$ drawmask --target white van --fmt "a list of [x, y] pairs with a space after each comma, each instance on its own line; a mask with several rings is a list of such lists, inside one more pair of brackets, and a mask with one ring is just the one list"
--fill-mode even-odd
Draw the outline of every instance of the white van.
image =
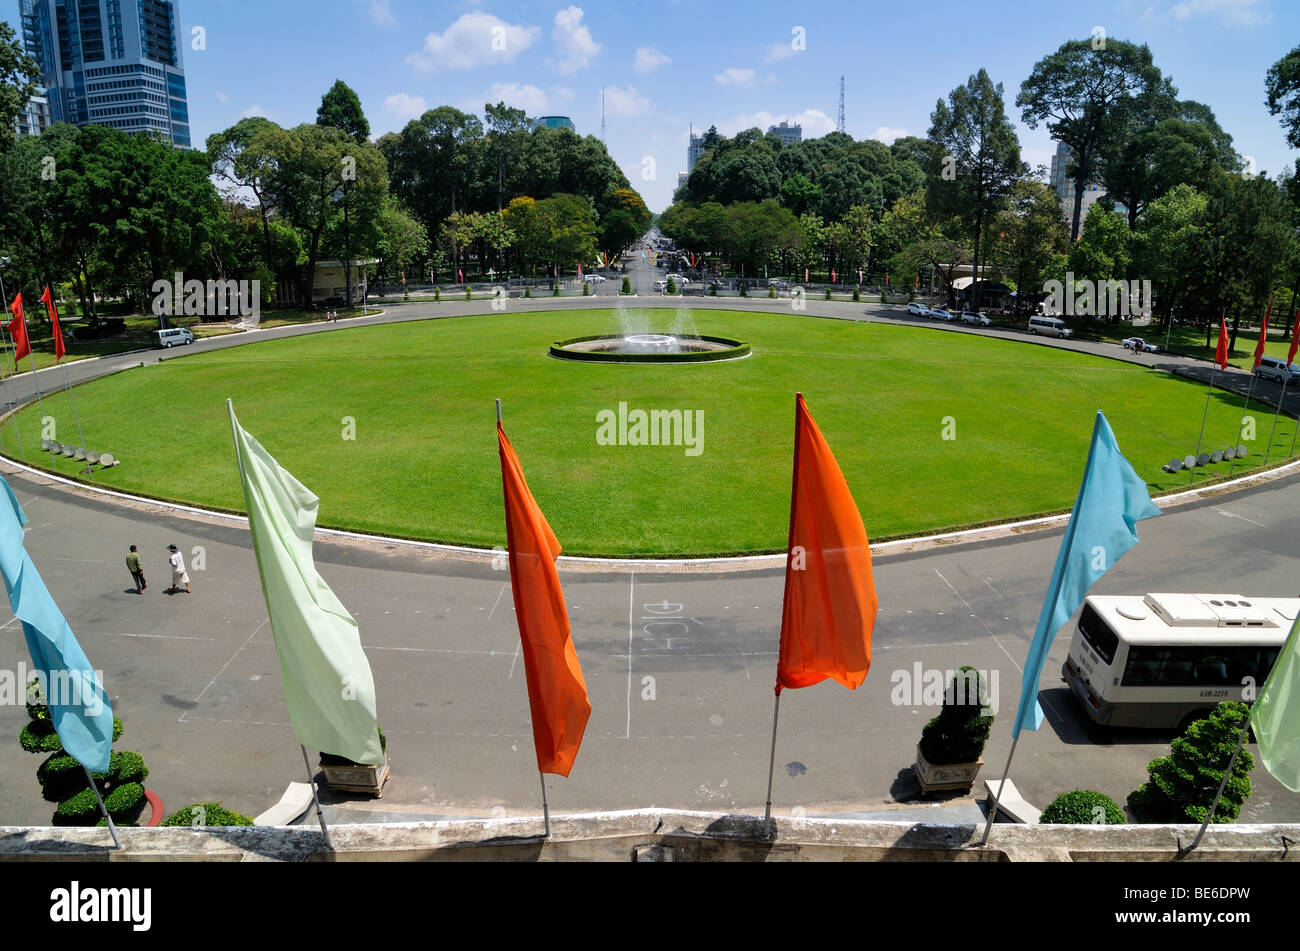
[[173, 346], [192, 344], [196, 339], [194, 334], [189, 329], [183, 328], [170, 328], [153, 331], [154, 345], [160, 348], [169, 348]]
[[1262, 357], [1258, 368], [1254, 371], [1256, 376], [1262, 379], [1270, 379], [1277, 383], [1285, 381], [1293, 383], [1300, 379], [1300, 367], [1294, 364], [1288, 365], [1284, 360], [1268, 357]]
[[1072, 332], [1060, 318], [1041, 316], [1033, 316], [1028, 323], [1028, 330], [1031, 335], [1041, 333], [1054, 335], [1060, 338], [1072, 337]]

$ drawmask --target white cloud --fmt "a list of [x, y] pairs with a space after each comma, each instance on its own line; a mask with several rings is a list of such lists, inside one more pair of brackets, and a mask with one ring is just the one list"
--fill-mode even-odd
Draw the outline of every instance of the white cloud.
[[260, 104], [252, 104], [243, 114], [244, 118], [256, 117], [273, 118]]
[[767, 132], [768, 127], [784, 121], [802, 126], [802, 139], [818, 138], [835, 130], [835, 122], [820, 109], [808, 109], [798, 114], [775, 114], [765, 111], [744, 115], [740, 115], [718, 123], [718, 129], [723, 135], [732, 136], [747, 129], [757, 127], [763, 132]]
[[734, 67], [729, 67], [722, 72], [714, 76], [715, 82], [724, 85], [748, 86], [753, 85], [756, 72], [754, 69], [746, 69]]
[[1183, 23], [1201, 19], [1216, 19], [1234, 26], [1252, 27], [1269, 23], [1274, 19], [1269, 0], [1179, 0], [1173, 3], [1148, 5], [1142, 18], [1146, 22], [1163, 20]]
[[230, 100], [230, 96], [226, 93], [219, 90], [216, 94], [218, 101], [222, 103], [228, 103]]
[[889, 145], [899, 138], [908, 137], [912, 135], [910, 131], [904, 128], [894, 128], [886, 126], [881, 126], [876, 129], [872, 136], [872, 138]]
[[426, 100], [422, 97], [414, 96], [404, 93], [398, 93], [387, 97], [384, 101], [384, 107], [386, 112], [398, 120], [408, 120], [416, 118], [428, 110]]
[[769, 47], [764, 62], [768, 64], [779, 62], [789, 58], [795, 55], [796, 51], [791, 43], [777, 43]]
[[651, 103], [649, 98], [638, 94], [634, 86], [629, 85], [625, 88], [610, 86], [605, 88], [605, 96], [606, 108], [609, 114], [620, 116], [637, 116], [646, 114], [650, 111]]
[[391, 7], [390, 0], [359, 0], [366, 4], [370, 18], [377, 25], [383, 27], [397, 27], [397, 19]]
[[443, 70], [464, 70], [491, 64], [511, 63], [534, 43], [540, 32], [539, 27], [510, 24], [495, 16], [478, 11], [462, 15], [442, 33], [431, 33], [427, 35], [421, 52], [410, 54], [406, 59], [407, 64], [424, 72]]
[[672, 60], [665, 54], [652, 47], [640, 47], [635, 52], [633, 70], [639, 74], [647, 74], [663, 66], [671, 64]]
[[[535, 117], [546, 113], [549, 109], [551, 98], [544, 90], [531, 84], [505, 83], [497, 82], [492, 85], [482, 101], [492, 103], [503, 102], [515, 108], [522, 109], [530, 116]], [[481, 104], [477, 108], [481, 108]]]
[[578, 6], [570, 6], [555, 13], [552, 39], [562, 54], [562, 58], [553, 64], [555, 70], [562, 74], [568, 74], [586, 67], [602, 49], [602, 45], [594, 41], [589, 30], [583, 23], [584, 11]]

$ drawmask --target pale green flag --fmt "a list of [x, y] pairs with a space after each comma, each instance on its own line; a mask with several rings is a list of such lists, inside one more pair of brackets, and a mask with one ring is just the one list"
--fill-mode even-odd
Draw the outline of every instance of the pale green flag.
[[286, 704], [298, 739], [304, 746], [371, 765], [382, 764], [372, 672], [361, 646], [357, 623], [315, 569], [312, 549], [319, 499], [286, 470], [241, 426], [228, 402], [259, 571], [282, 672]]
[[1291, 631], [1265, 684], [1252, 708], [1250, 719], [1257, 741], [1260, 758], [1271, 775], [1293, 792], [1300, 792], [1300, 618]]

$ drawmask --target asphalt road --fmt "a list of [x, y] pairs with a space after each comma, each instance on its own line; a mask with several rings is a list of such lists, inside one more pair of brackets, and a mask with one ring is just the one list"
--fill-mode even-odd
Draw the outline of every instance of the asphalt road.
[[[117, 748], [141, 751], [152, 770], [147, 784], [171, 809], [209, 799], [252, 815], [275, 803], [287, 783], [304, 779], [302, 760], [284, 709], [279, 671], [247, 530], [237, 525], [98, 498], [3, 468], [29, 515], [27, 548], [107, 687], [126, 731]], [[655, 806], [734, 811], [763, 809], [782, 589], [781, 570], [720, 573], [587, 572], [576, 568], [562, 572], [574, 635], [594, 707], [585, 742], [571, 778], [548, 780], [555, 812]], [[353, 807], [436, 815], [537, 813], [539, 793], [508, 576], [491, 567], [381, 542], [317, 540], [320, 571], [358, 620], [374, 673], [394, 774], [383, 799]], [[921, 807], [909, 771], [920, 729], [935, 709], [891, 702], [896, 679], [914, 670], [976, 666], [996, 679], [1000, 715], [985, 755], [984, 778], [1001, 773], [1022, 665], [1061, 537], [1058, 530], [876, 559], [880, 610], [871, 675], [856, 693], [830, 683], [784, 695], [778, 744], [774, 808], [820, 814]], [[1142, 543], [1099, 583], [1095, 594], [1178, 590], [1285, 596], [1296, 594], [1300, 565], [1300, 476], [1185, 507], [1141, 525]], [[1041, 684], [1045, 727], [1022, 737], [1012, 777], [1028, 799], [1041, 807], [1068, 788], [1098, 788], [1119, 801], [1144, 780], [1147, 761], [1168, 751], [1169, 733], [1091, 730], [1058, 678], [1069, 637], [1057, 640]], [[0, 824], [48, 824], [54, 806], [40, 799], [34, 772], [41, 759], [21, 751], [16, 738], [26, 718], [22, 706], [0, 706]], [[1300, 800], [1257, 768], [1246, 821], [1300, 821]], [[167, 543], [185, 550], [195, 593], [165, 596]], [[20, 631], [6, 610], [0, 619], [0, 669], [29, 662]], [[488, 310], [487, 301], [397, 308], [379, 322]], [[163, 358], [333, 327], [262, 331], [207, 341]], [[74, 380], [160, 357], [150, 352], [73, 365]], [[131, 543], [140, 546], [151, 586], [136, 596], [122, 559]], [[809, 301], [808, 313], [880, 320], [861, 306]], [[534, 307], [609, 306], [606, 300], [539, 302]], [[695, 300], [690, 305], [736, 307], [736, 301]]]

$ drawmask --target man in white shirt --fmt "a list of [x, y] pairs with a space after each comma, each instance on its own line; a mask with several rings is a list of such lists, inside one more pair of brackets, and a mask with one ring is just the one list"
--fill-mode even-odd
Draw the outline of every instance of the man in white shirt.
[[173, 581], [172, 586], [167, 593], [179, 593], [179, 585], [184, 584], [186, 593], [192, 593], [190, 587], [190, 580], [186, 572], [182, 555], [176, 545], [172, 544], [168, 548], [170, 553], [169, 561], [171, 566]]

